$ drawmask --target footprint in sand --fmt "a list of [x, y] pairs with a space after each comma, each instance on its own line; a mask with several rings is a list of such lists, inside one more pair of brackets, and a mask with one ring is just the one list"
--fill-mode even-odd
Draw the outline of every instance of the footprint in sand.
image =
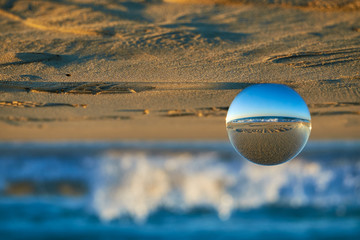
[[357, 61], [358, 63], [360, 60], [360, 48], [350, 48], [346, 49], [328, 50], [322, 51], [318, 51], [298, 52], [285, 55], [280, 55], [269, 58], [268, 61], [279, 64], [285, 64], [291, 66], [303, 68], [315, 67], [319, 67], [327, 65], [333, 65], [337, 64]]
[[32, 63], [39, 62], [44, 62], [54, 60], [58, 60], [61, 58], [60, 55], [47, 53], [31, 52], [22, 52], [18, 53], [11, 52], [1, 55], [0, 57], [0, 67], [2, 67], [12, 65], [19, 65]]
[[48, 107], [79, 107], [86, 108], [87, 106], [87, 104], [78, 104], [60, 103], [40, 103], [28, 101], [0, 101], [0, 107], [10, 107], [25, 108], [29, 108]]

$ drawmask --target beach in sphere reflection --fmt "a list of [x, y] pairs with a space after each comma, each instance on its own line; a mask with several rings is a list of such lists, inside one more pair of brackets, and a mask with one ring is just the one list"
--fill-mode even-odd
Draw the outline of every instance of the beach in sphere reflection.
[[276, 165], [287, 161], [293, 158], [302, 150], [306, 143], [311, 130], [311, 125], [309, 121], [305, 119], [287, 118], [263, 118], [243, 119], [234, 120], [227, 123], [227, 129], [228, 135], [232, 144], [239, 153], [245, 158], [255, 163], [263, 165]]

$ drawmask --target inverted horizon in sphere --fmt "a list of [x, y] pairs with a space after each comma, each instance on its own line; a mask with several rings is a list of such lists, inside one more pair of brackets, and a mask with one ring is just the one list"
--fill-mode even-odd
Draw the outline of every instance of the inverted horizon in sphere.
[[227, 123], [236, 119], [263, 117], [283, 117], [303, 119], [310, 121], [311, 119], [310, 113], [306, 104], [299, 94], [289, 87], [279, 84], [257, 84], [244, 89], [241, 93], [236, 96], [229, 108], [226, 120]]
[[311, 122], [309, 121], [310, 120], [297, 118], [289, 117], [271, 116], [269, 117], [256, 117], [242, 118], [234, 119], [226, 123], [231, 123], [229, 122], [236, 123], [244, 123], [267, 122]]

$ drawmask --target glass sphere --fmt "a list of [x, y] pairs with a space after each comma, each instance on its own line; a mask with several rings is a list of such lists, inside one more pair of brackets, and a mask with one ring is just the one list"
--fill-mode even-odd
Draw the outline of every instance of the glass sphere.
[[283, 163], [292, 159], [299, 154], [304, 147], [309, 137], [311, 129], [311, 118], [310, 113], [306, 104], [299, 94], [289, 87], [281, 84], [260, 84], [250, 86], [239, 93], [232, 102], [229, 108], [226, 119], [226, 126], [229, 138], [233, 146], [241, 156], [252, 162], [263, 165], [274, 165]]

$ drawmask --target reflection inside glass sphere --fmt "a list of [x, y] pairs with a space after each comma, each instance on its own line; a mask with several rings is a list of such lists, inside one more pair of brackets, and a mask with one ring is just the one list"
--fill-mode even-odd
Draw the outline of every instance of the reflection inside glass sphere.
[[226, 124], [228, 135], [233, 146], [243, 157], [255, 163], [265, 165], [276, 165], [287, 161], [293, 158], [301, 152], [307, 141], [311, 130], [311, 119], [309, 111], [305, 102], [295, 91], [285, 85], [275, 84], [259, 84], [247, 88], [237, 95], [230, 106], [226, 119]]

